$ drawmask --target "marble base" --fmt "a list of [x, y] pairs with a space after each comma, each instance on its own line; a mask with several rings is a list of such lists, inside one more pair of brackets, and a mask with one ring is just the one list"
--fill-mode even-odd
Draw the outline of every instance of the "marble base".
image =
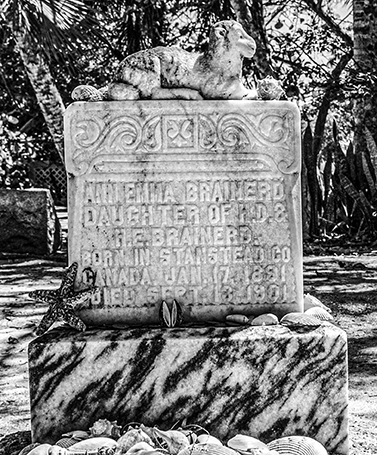
[[133, 420], [166, 429], [181, 419], [201, 425], [218, 438], [226, 440], [238, 433], [247, 434], [268, 442], [279, 437], [293, 434], [310, 436], [322, 443], [330, 453], [346, 455], [348, 451], [347, 339], [345, 333], [329, 323], [307, 333], [295, 333], [282, 326], [266, 327], [221, 327], [160, 329], [150, 328], [119, 330], [89, 330], [82, 334], [66, 329], [56, 329], [34, 340], [29, 346], [29, 357], [32, 435], [34, 441], [53, 443], [64, 432], [75, 429], [86, 429], [101, 417], [116, 420], [122, 425]]

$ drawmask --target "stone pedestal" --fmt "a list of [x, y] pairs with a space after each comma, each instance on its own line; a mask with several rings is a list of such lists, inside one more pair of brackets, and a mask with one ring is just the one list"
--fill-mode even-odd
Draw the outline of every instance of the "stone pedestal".
[[60, 243], [60, 224], [55, 212], [53, 201], [49, 190], [41, 189], [32, 189], [28, 190], [0, 190], [0, 251], [10, 253], [26, 253], [42, 255], [50, 254], [57, 250]]
[[29, 347], [30, 385], [33, 441], [54, 442], [64, 431], [88, 428], [98, 418], [116, 419], [121, 426], [133, 420], [166, 429], [181, 419], [204, 426], [215, 436], [225, 440], [239, 433], [247, 434], [268, 442], [284, 435], [306, 435], [314, 438], [323, 444], [330, 453], [346, 455], [348, 451], [347, 341], [345, 333], [329, 323], [307, 333], [297, 333], [281, 326], [267, 327], [221, 327], [165, 329], [151, 328], [120, 330], [90, 330], [81, 334], [63, 329], [56, 329], [33, 341]]

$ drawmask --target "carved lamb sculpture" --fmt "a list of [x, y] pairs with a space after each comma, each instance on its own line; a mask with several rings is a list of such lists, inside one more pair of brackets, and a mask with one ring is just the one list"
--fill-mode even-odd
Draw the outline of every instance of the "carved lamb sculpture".
[[77, 86], [71, 95], [74, 100], [93, 101], [106, 100], [163, 99], [232, 99], [236, 100], [245, 99], [258, 99], [258, 91], [248, 89], [242, 84], [241, 80], [243, 57], [251, 58], [255, 54], [256, 46], [255, 40], [245, 32], [240, 24], [232, 20], [217, 22], [211, 29], [208, 48], [203, 54], [190, 53], [177, 47], [158, 47], [148, 50], [138, 52], [127, 57], [122, 61], [114, 78], [107, 88], [98, 90], [90, 86]]

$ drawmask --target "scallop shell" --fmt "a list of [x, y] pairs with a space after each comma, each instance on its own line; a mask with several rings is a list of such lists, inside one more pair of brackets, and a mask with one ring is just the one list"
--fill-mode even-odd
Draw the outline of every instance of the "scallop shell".
[[71, 94], [71, 98], [75, 101], [102, 101], [104, 97], [103, 93], [94, 87], [89, 85], [79, 85], [73, 90]]
[[321, 307], [312, 307], [305, 311], [305, 314], [307, 314], [316, 318], [322, 321], [330, 321], [334, 320], [334, 318], [328, 311]]
[[117, 448], [120, 449], [119, 453], [126, 453], [131, 447], [140, 442], [145, 442], [153, 447], [154, 445], [152, 440], [143, 430], [139, 428], [140, 429], [132, 429], [128, 430], [125, 434], [120, 437], [117, 442]]
[[79, 440], [72, 437], [63, 437], [56, 442], [55, 441], [55, 445], [60, 447], [63, 448], [68, 448], [80, 441]]
[[313, 307], [320, 307], [331, 313], [331, 309], [322, 303], [319, 299], [315, 297], [310, 294], [305, 294], [304, 297], [304, 309], [305, 311]]
[[204, 443], [202, 444], [195, 444], [191, 445], [180, 451], [178, 455], [238, 455], [238, 453], [232, 449], [223, 445], [213, 444], [208, 444]]
[[198, 436], [196, 442], [202, 444], [213, 444], [222, 446], [223, 445], [221, 441], [215, 437], [209, 434], [202, 434]]
[[267, 444], [268, 448], [276, 451], [281, 455], [328, 455], [327, 451], [322, 444], [315, 440], [311, 438], [303, 436], [290, 436], [288, 437], [283, 437], [273, 441]]
[[271, 313], [265, 313], [255, 318], [251, 323], [252, 326], [260, 326], [271, 325], [275, 325], [279, 324], [279, 320], [278, 320], [277, 316]]
[[314, 317], [303, 313], [297, 312], [293, 312], [285, 315], [280, 321], [281, 324], [289, 328], [298, 329], [313, 329], [321, 325], [321, 321]]
[[238, 434], [232, 438], [227, 442], [227, 446], [241, 453], [249, 453], [251, 449], [267, 449], [267, 445], [262, 442], [256, 438], [249, 436]]
[[231, 314], [225, 317], [226, 321], [226, 322], [238, 324], [243, 325], [245, 325], [249, 323], [249, 319], [247, 316], [240, 314]]

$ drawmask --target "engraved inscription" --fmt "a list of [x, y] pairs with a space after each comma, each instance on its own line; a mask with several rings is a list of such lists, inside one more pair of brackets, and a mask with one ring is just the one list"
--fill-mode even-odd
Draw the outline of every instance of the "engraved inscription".
[[[85, 181], [82, 217], [82, 236], [88, 246], [88, 238], [93, 248], [82, 249], [80, 261], [83, 268], [91, 267], [96, 273], [97, 283], [103, 291], [101, 301], [93, 302], [93, 306], [141, 306], [156, 304], [162, 300], [177, 299], [187, 305], [239, 305], [292, 302], [295, 298], [294, 274], [289, 233], [287, 199], [283, 178], [223, 179], [192, 179], [180, 182], [175, 181], [137, 182], [113, 182]], [[278, 238], [272, 245], [271, 238]]]
[[79, 262], [76, 287], [83, 288], [95, 281], [100, 291], [82, 315], [88, 324], [104, 323], [157, 324], [160, 302], [176, 299], [182, 307], [184, 322], [212, 319], [223, 320], [226, 314], [239, 312], [248, 315], [271, 311], [278, 315], [302, 309], [301, 229], [300, 210], [300, 127], [298, 110], [291, 102], [209, 101], [203, 102], [143, 101], [138, 102], [98, 103], [78, 103], [69, 107], [65, 116], [66, 132], [66, 166], [69, 179], [69, 260]]

